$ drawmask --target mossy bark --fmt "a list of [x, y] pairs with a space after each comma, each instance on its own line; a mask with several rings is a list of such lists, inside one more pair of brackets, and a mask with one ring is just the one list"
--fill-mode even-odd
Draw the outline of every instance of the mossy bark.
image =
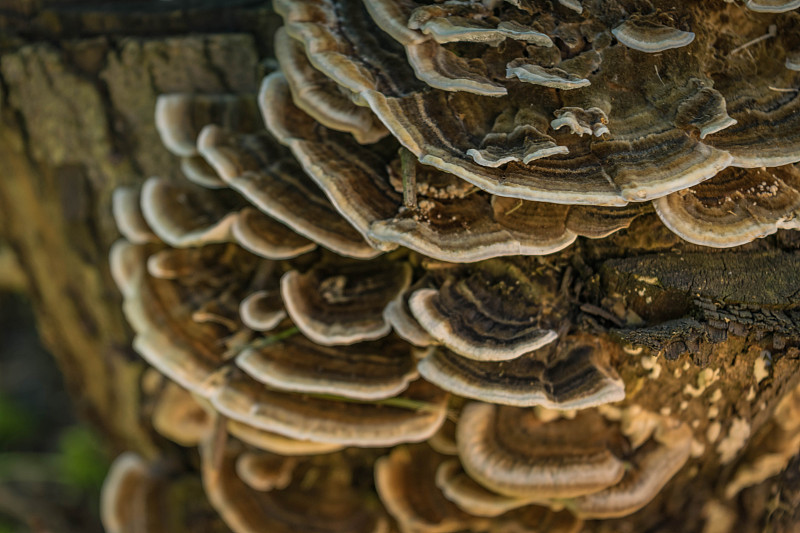
[[[141, 408], [143, 362], [130, 347], [131, 333], [121, 314], [121, 299], [108, 273], [107, 258], [110, 246], [119, 236], [110, 213], [111, 192], [119, 185], [138, 183], [152, 175], [178, 177], [180, 162], [163, 148], [155, 130], [153, 112], [158, 94], [181, 91], [206, 93], [255, 92], [271, 53], [271, 35], [280, 22], [263, 1], [206, 1], [185, 3], [156, 1], [94, 2], [78, 0], [0, 0], [0, 240], [11, 247], [21, 265], [43, 337], [58, 360], [80, 412], [104, 431], [117, 450], [133, 450], [153, 458], [164, 444], [154, 435]], [[739, 419], [748, 425], [752, 442], [767, 422], [778, 399], [795, 384], [799, 358], [795, 317], [789, 313], [787, 330], [769, 330], [780, 303], [765, 302], [766, 314], [724, 299], [738, 288], [723, 283], [712, 312], [697, 301], [698, 286], [662, 271], [689, 249], [649, 218], [612, 239], [577, 244], [570, 252], [577, 285], [572, 291], [594, 299], [585, 319], [625, 342], [649, 343], [660, 370], [642, 367], [640, 353], [617, 362], [629, 395], [638, 395], [643, 408], [681, 413], [697, 422], [696, 433], [703, 436], [716, 421], [724, 438]], [[721, 464], [718, 444], [706, 443], [696, 459], [676, 477], [658, 501], [629, 520], [596, 523], [596, 531], [704, 531], [714, 510], [734, 516], [740, 530], [791, 531], [796, 529], [798, 460], [792, 461], [788, 472], [726, 501], [723, 492], [740, 458]], [[666, 324], [667, 334], [652, 328], [636, 334], [613, 332], [614, 324], [590, 312], [599, 307], [619, 311], [617, 321], [633, 323], [641, 320]], [[798, 242], [781, 234], [757, 246], [791, 263]], [[723, 340], [709, 338], [722, 322], [737, 321], [743, 312], [756, 319]], [[767, 379], [753, 379], [754, 363], [767, 352], [772, 360]], [[695, 391], [712, 378], [722, 394], [716, 401]], [[660, 252], [637, 264], [608, 261], [647, 252]], [[736, 277], [744, 292], [765, 281], [754, 272], [751, 285]], [[796, 278], [776, 281], [785, 290], [800, 286]], [[700, 257], [690, 268], [708, 269]], [[708, 416], [712, 403], [718, 415]]]

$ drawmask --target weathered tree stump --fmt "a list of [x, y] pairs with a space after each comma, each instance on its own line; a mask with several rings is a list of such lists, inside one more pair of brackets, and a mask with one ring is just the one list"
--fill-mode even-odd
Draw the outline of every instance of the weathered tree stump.
[[[156, 96], [169, 92], [218, 93], [256, 93], [262, 75], [273, 68], [272, 37], [280, 22], [263, 1], [137, 1], [114, 3], [77, 0], [0, 0], [0, 241], [10, 246], [22, 267], [28, 294], [34, 303], [41, 335], [56, 357], [80, 412], [104, 433], [117, 451], [132, 450], [151, 460], [167, 449], [183, 458], [182, 475], [192, 477], [196, 464], [190, 452], [179, 452], [154, 432], [146, 408], [145, 364], [130, 347], [132, 333], [121, 314], [121, 298], [107, 268], [108, 251], [119, 235], [111, 215], [111, 192], [119, 186], [142, 183], [148, 176], [179, 177], [179, 161], [163, 147], [153, 123]], [[776, 404], [798, 384], [800, 361], [800, 316], [797, 312], [799, 238], [785, 231], [732, 252], [705, 253], [702, 248], [682, 243], [651, 216], [638, 221], [628, 230], [601, 241], [582, 240], [565, 254], [583, 290], [600, 305], [585, 305], [582, 319], [625, 345], [645, 345], [645, 351], [631, 348], [616, 364], [629, 396], [636, 395], [638, 405], [655, 412], [678, 413], [692, 425], [697, 440], [692, 459], [653, 503], [629, 519], [588, 523], [592, 531], [798, 531], [798, 461], [796, 456], [781, 475], [725, 495], [742, 466], [755, 462], [778, 432], [771, 420]], [[625, 329], [626, 320], [646, 323], [644, 329]], [[570, 285], [562, 297], [575, 297]], [[608, 316], [616, 304], [621, 312]]]

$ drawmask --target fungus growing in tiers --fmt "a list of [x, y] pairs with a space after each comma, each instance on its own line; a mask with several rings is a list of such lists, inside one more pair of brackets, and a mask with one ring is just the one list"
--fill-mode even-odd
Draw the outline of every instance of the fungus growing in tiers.
[[[311, 465], [294, 466], [298, 461], [293, 458], [274, 458], [279, 462], [288, 462], [294, 470], [305, 470], [306, 476], [311, 470], [318, 477], [311, 489], [302, 486], [302, 472], [295, 472], [290, 481], [263, 489], [264, 479], [257, 479], [261, 487], [253, 488], [248, 482], [255, 482], [251, 454], [239, 451], [234, 443], [228, 443], [225, 438], [211, 438], [201, 446], [202, 475], [204, 487], [212, 506], [218, 511], [229, 527], [240, 533], [256, 533], [265, 530], [278, 533], [305, 531], [363, 533], [389, 533], [388, 521], [382, 510], [372, 506], [364, 506], [362, 496], [350, 485], [348, 476], [335, 467], [316, 469]], [[244, 478], [238, 474], [246, 469]]]
[[321, 265], [304, 274], [292, 270], [281, 278], [281, 293], [290, 316], [299, 329], [308, 337], [320, 345], [348, 345], [356, 342], [384, 338], [392, 329], [383, 318], [383, 310], [393, 299], [409, 285], [411, 277], [410, 266], [402, 263], [377, 260], [368, 263], [352, 263]]
[[[667, 510], [665, 489], [697, 449], [692, 423], [699, 405], [656, 406], [648, 395], [662, 367], [641, 378], [640, 351], [652, 362], [678, 357], [661, 345], [674, 344], [699, 365], [707, 365], [715, 329], [728, 328], [731, 314], [763, 327], [762, 335], [797, 333], [796, 253], [776, 252], [770, 238], [731, 256], [698, 250], [696, 245], [726, 249], [800, 225], [800, 71], [797, 2], [647, 3], [584, 1], [433, 2], [390, 0], [275, 0], [284, 25], [273, 37], [278, 66], [264, 77], [257, 94], [201, 96], [182, 94], [160, 96], [155, 119], [164, 145], [182, 160], [186, 181], [156, 177], [114, 193], [113, 212], [122, 236], [111, 251], [111, 272], [120, 289], [138, 353], [167, 378], [153, 414], [155, 427], [170, 440], [200, 448], [204, 486], [212, 505], [236, 533], [263, 531], [575, 533], [591, 521], [629, 516], [650, 503]], [[130, 516], [124, 494], [142, 490], [155, 474], [143, 462], [125, 457], [113, 468], [106, 491], [106, 523], [113, 532]], [[772, 423], [779, 438], [772, 458], [782, 465], [798, 436], [790, 407], [783, 403]], [[751, 457], [726, 484], [731, 494], [776, 471]], [[693, 366], [688, 360], [663, 372], [664, 391]], [[748, 282], [757, 268], [771, 279], [769, 292]], [[683, 315], [661, 316], [663, 308], [678, 309]]]
[[[405, 442], [420, 442], [430, 437], [442, 423], [446, 414], [447, 394], [419, 379], [391, 401], [377, 402], [355, 402], [347, 398], [285, 393], [269, 389], [259, 382], [239, 375], [227, 380], [211, 397], [211, 402], [215, 409], [226, 416], [254, 427], [295, 439], [364, 447], [376, 447], [389, 446]], [[406, 405], [423, 407], [417, 410]]]
[[380, 458], [375, 465], [376, 488], [386, 509], [397, 521], [402, 532], [412, 532], [449, 533], [486, 525], [486, 521], [466, 513], [448, 500], [435, 483], [436, 470], [445, 458], [424, 444], [396, 447], [390, 455]]
[[295, 336], [263, 347], [246, 348], [237, 357], [237, 365], [257, 380], [277, 389], [336, 395], [356, 399], [381, 399], [393, 397], [408, 388], [410, 381], [416, 379], [417, 373], [411, 347], [405, 342], [395, 337], [390, 337], [374, 342], [364, 342], [344, 348], [332, 346], [321, 346], [301, 336]]
[[547, 324], [556, 324], [563, 312], [555, 304], [555, 279], [546, 274], [532, 276], [512, 263], [500, 260], [482, 262], [471, 269], [459, 269], [441, 283], [439, 289], [419, 288], [409, 297], [409, 306], [418, 323], [437, 341], [462, 356], [479, 361], [502, 361], [511, 360], [538, 349], [554, 341], [558, 336], [553, 329], [547, 328]]
[[[512, 509], [514, 499], [520, 507], [534, 502], [546, 505], [549, 499], [558, 507], [567, 499], [578, 516], [589, 518], [608, 518], [628, 515], [650, 502], [659, 491], [689, 458], [692, 435], [687, 425], [663, 416], [647, 441], [635, 448], [624, 438], [624, 429], [609, 423], [598, 411], [581, 411], [574, 418], [543, 421], [533, 411], [487, 404], [472, 403], [466, 406], [461, 416], [457, 436], [460, 460], [469, 476], [490, 491], [510, 499], [506, 505]], [[625, 459], [631, 463], [630, 469], [624, 466]]]
[[614, 369], [610, 366], [608, 350], [615, 350], [616, 346], [598, 339], [572, 335], [556, 346], [549, 346], [521, 356], [513, 360], [497, 362], [478, 361], [462, 357], [445, 349], [436, 349], [419, 363], [419, 371], [425, 379], [457, 395], [492, 403], [519, 406], [540, 406], [556, 409], [580, 409], [625, 399], [624, 385]]

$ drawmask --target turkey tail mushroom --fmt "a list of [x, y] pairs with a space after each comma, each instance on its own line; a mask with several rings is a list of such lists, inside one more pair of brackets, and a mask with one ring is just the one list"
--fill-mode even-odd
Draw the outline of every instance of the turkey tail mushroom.
[[545, 347], [509, 361], [494, 362], [488, 361], [477, 361], [460, 356], [444, 349], [436, 349], [419, 363], [419, 371], [424, 378], [442, 388], [460, 396], [497, 404], [520, 406], [540, 406], [553, 409], [581, 409], [623, 400], [625, 395], [623, 382], [610, 365], [607, 351], [614, 349], [611, 343], [583, 337], [568, 337], [555, 348]]
[[[155, 431], [183, 446], [199, 446], [202, 480], [212, 505], [235, 533], [263, 531], [370, 532], [576, 533], [587, 520], [627, 517], [655, 499], [693, 453], [693, 403], [655, 407], [643, 388], [660, 373], [665, 391], [706, 355], [714, 327], [741, 337], [741, 321], [767, 328], [757, 334], [785, 348], [781, 335], [797, 332], [796, 242], [781, 235], [732, 254], [697, 252], [695, 244], [724, 249], [800, 225], [800, 79], [797, 1], [776, 0], [692, 3], [575, 1], [431, 2], [404, 0], [274, 0], [284, 26], [274, 34], [275, 58], [256, 95], [170, 94], [157, 98], [155, 124], [164, 146], [179, 159], [185, 181], [166, 174], [114, 191], [110, 207], [123, 238], [112, 246], [110, 262], [138, 353], [164, 377], [145, 393]], [[173, 477], [133, 456], [123, 456], [113, 467], [104, 490], [103, 520], [111, 533], [138, 533], [146, 529]], [[664, 363], [623, 344], [620, 339], [646, 339], [655, 351], [670, 343], [692, 353], [691, 361]], [[740, 466], [730, 491], [747, 485], [754, 474]], [[749, 283], [755, 270], [771, 279], [769, 292]]]

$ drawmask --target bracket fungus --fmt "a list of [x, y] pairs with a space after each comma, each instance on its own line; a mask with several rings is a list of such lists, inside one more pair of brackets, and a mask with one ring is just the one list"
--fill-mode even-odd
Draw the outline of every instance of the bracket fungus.
[[685, 31], [644, 20], [629, 19], [613, 29], [612, 34], [623, 44], [635, 50], [650, 53], [662, 52], [669, 49], [687, 46], [694, 40], [695, 36], [693, 32]]
[[[174, 268], [153, 275], [148, 272], [145, 259], [132, 244], [119, 243], [111, 250], [112, 271], [128, 273], [120, 288], [125, 299], [124, 310], [127, 318], [136, 332], [134, 347], [151, 364], [180, 385], [194, 392], [206, 395], [214, 386], [208, 381], [226, 358], [227, 343], [236, 342], [234, 335], [238, 326], [238, 303], [230, 299], [232, 287], [224, 287], [214, 281], [214, 277], [232, 266], [230, 262], [236, 259], [236, 250], [227, 249], [231, 254], [226, 257], [226, 245], [218, 245], [197, 250], [165, 250], [149, 259], [181, 261], [188, 260], [194, 273], [185, 285], [173, 280]], [[223, 259], [209, 270], [200, 270], [203, 260]], [[244, 261], [236, 266], [246, 272], [248, 267]], [[227, 305], [227, 309], [222, 309], [220, 305]]]
[[239, 313], [243, 324], [252, 330], [261, 332], [274, 330], [287, 316], [279, 291], [274, 289], [272, 290], [262, 290], [254, 292], [249, 295], [242, 300], [239, 307]]
[[[592, 83], [587, 79], [578, 77], [563, 70], [555, 67], [543, 67], [536, 64], [532, 64], [525, 60], [517, 59], [509, 63], [508, 62], [506, 75], [508, 78], [517, 77], [522, 81], [548, 87], [565, 90], [574, 89], [588, 86]], [[529, 161], [522, 161], [526, 163]]]
[[[754, 86], [751, 81], [732, 82], [719, 93], [736, 103], [755, 86], [774, 103], [764, 116], [754, 120], [739, 107], [726, 124], [741, 123], [735, 134], [730, 132], [709, 144], [689, 139], [677, 123], [676, 109], [692, 92], [693, 79], [702, 78], [712, 83], [701, 60], [681, 53], [692, 36], [698, 36], [689, 48], [703, 49], [716, 37], [716, 30], [700, 32], [701, 14], [688, 11], [699, 32], [670, 29], [655, 21], [620, 21], [644, 42], [647, 34], [665, 56], [653, 59], [653, 84], [648, 78], [637, 95], [629, 91], [625, 99], [616, 102], [607, 119], [617, 133], [606, 139], [578, 143], [563, 141], [570, 154], [553, 155], [532, 166], [512, 162], [495, 171], [473, 162], [466, 152], [477, 148], [474, 138], [487, 134], [494, 117], [509, 107], [547, 115], [560, 107], [546, 90], [534, 103], [516, 91], [510, 92], [483, 74], [481, 84], [489, 83], [491, 95], [507, 95], [481, 100], [477, 95], [460, 93], [458, 84], [444, 87], [438, 82], [421, 87], [398, 66], [403, 61], [396, 46], [358, 33], [364, 24], [353, 19], [368, 17], [356, 3], [327, 1], [282, 3], [277, 7], [286, 22], [288, 35], [303, 43], [308, 59], [318, 70], [351, 92], [372, 110], [399, 141], [423, 162], [454, 174], [492, 193], [540, 201], [613, 204], [656, 198], [706, 180], [731, 164], [751, 166], [749, 147], [779, 145], [783, 156], [770, 158], [769, 167], [796, 161], [800, 156], [796, 142], [783, 137], [794, 137], [791, 125], [797, 118], [794, 92], [772, 96], [764, 90], [773, 81], [768, 68]], [[412, 60], [422, 81], [431, 81], [425, 76], [442, 77], [442, 65], [432, 59], [450, 53], [448, 67], [463, 61], [434, 40], [413, 30], [414, 1], [394, 4], [388, 1], [366, 3], [377, 24], [408, 51], [409, 58], [419, 57], [419, 50], [427, 45], [433, 51], [428, 68]], [[610, 31], [593, 17], [594, 6], [582, 6], [590, 49], [576, 54], [599, 54], [599, 62], [624, 63], [624, 51], [610, 45]], [[607, 113], [609, 106], [609, 75], [604, 69], [588, 78], [592, 85], [562, 95], [571, 102], [593, 102]], [[455, 4], [434, 8], [469, 12], [473, 20], [494, 18], [481, 4]], [[755, 124], [770, 116], [773, 121], [784, 115], [779, 131], [769, 132]], [[519, 46], [506, 46], [502, 51], [509, 55], [504, 64], [522, 57]], [[500, 18], [519, 16], [509, 4], [502, 5]], [[321, 8], [329, 15], [315, 19], [307, 15]], [[616, 79], [613, 83], [634, 86], [640, 81]], [[693, 68], [675, 67], [688, 56]], [[337, 21], [353, 29], [345, 36]], [[546, 16], [543, 7], [530, 7]], [[575, 56], [567, 56], [561, 63], [572, 61]], [[642, 168], [648, 168], [649, 177], [642, 175]], [[456, 93], [445, 99], [443, 91]], [[363, 75], [370, 70], [376, 78]], [[789, 37], [779, 32], [780, 41]]]
[[423, 441], [432, 436], [443, 422], [446, 414], [447, 394], [424, 381], [417, 380], [398, 396], [381, 402], [357, 401], [344, 397], [290, 393], [269, 389], [259, 382], [240, 375], [231, 377], [209, 398], [213, 407], [225, 416], [254, 427], [296, 439], [351, 446], [370, 447], [392, 446], [399, 443]]
[[511, 360], [549, 344], [557, 338], [557, 333], [546, 325], [556, 323], [563, 312], [556, 304], [553, 277], [548, 273], [532, 275], [512, 262], [494, 260], [477, 264], [474, 269], [459, 269], [442, 282], [438, 289], [419, 288], [409, 297], [409, 308], [420, 325], [437, 341], [463, 357], [479, 361], [502, 361]]
[[565, 339], [556, 346], [549, 346], [509, 361], [493, 362], [477, 361], [463, 357], [444, 349], [435, 350], [419, 363], [419, 371], [424, 378], [442, 388], [460, 396], [498, 404], [521, 406], [540, 406], [556, 409], [582, 409], [611, 402], [622, 401], [625, 397], [624, 384], [610, 364], [607, 351], [614, 349], [611, 344], [600, 340], [573, 336]]
[[362, 144], [375, 143], [389, 133], [369, 109], [357, 106], [346, 92], [340, 91], [335, 83], [314, 68], [306, 57], [301, 44], [287, 35], [285, 28], [280, 28], [275, 35], [275, 52], [288, 82], [294, 104], [311, 116], [321, 124], [335, 130], [352, 134], [356, 141]]
[[[571, 206], [515, 200], [478, 193], [468, 184], [448, 174], [403, 158], [394, 151], [382, 150], [377, 153], [339, 133], [321, 128], [307, 115], [294, 106], [282, 76], [276, 74], [267, 77], [262, 87], [260, 99], [266, 122], [272, 133], [292, 150], [306, 171], [326, 194], [333, 205], [371, 242], [381, 249], [390, 249], [399, 244], [433, 257], [449, 261], [468, 262], [495, 256], [520, 254], [535, 255], [557, 251], [573, 242], [578, 236], [601, 237], [627, 227], [641, 211], [635, 208], [613, 208], [598, 206]], [[413, 187], [416, 201], [411, 207], [403, 205], [401, 193], [406, 194]]]
[[209, 190], [186, 183], [177, 185], [153, 176], [144, 183], [141, 193], [141, 204], [143, 216], [154, 233], [163, 241], [173, 247], [182, 248], [209, 243], [228, 242], [232, 240], [231, 230], [237, 215], [233, 206], [229, 205], [218, 194], [209, 194]]
[[209, 504], [200, 481], [197, 477], [180, 473], [166, 458], [160, 458], [151, 463], [133, 452], [126, 452], [116, 459], [109, 470], [101, 491], [100, 513], [103, 526], [108, 533], [215, 533], [224, 530], [225, 524], [217, 517]]
[[295, 160], [290, 156], [265, 132], [253, 135], [230, 134], [218, 126], [208, 125], [202, 131], [198, 141], [200, 151], [231, 189], [235, 190], [260, 211], [289, 227], [295, 232], [322, 246], [342, 255], [360, 258], [369, 258], [378, 255], [379, 251], [372, 248], [335, 210], [321, 192], [302, 171]]
[[[113, 213], [123, 238], [112, 247], [110, 267], [135, 336], [134, 348], [167, 379], [152, 419], [159, 432], [183, 446], [199, 446], [206, 494], [227, 525], [237, 533], [261, 531], [576, 532], [587, 522], [629, 516], [651, 502], [690, 459], [693, 437], [684, 408], [644, 406], [647, 393], [619, 339], [649, 339], [655, 351], [685, 330], [709, 331], [746, 318], [768, 332], [797, 335], [796, 253], [778, 252], [770, 238], [735, 254], [698, 252], [696, 245], [726, 249], [800, 225], [800, 81], [797, 1], [645, 3], [589, 0], [478, 2], [395, 0], [275, 0], [284, 25], [273, 37], [277, 63], [253, 95], [161, 95], [155, 108], [158, 133], [167, 149], [181, 160], [186, 180], [157, 177], [113, 193]], [[152, 475], [143, 463], [123, 456], [109, 478], [105, 506], [109, 531], [126, 531], [124, 493], [141, 491]], [[774, 281], [765, 295], [747, 284], [757, 267]], [[756, 475], [741, 466], [730, 491], [747, 485]], [[713, 272], [713, 283], [697, 276], [699, 265]]]
[[135, 518], [134, 510], [130, 508], [130, 502], [141, 497], [144, 491], [140, 488], [147, 480], [147, 468], [145, 462], [134, 454], [126, 454], [117, 458], [104, 483], [101, 510], [103, 522], [107, 530], [113, 533], [123, 533], [129, 531], [135, 531], [139, 529], [133, 523]]
[[342, 449], [342, 444], [295, 439], [260, 429], [244, 423], [229, 419], [227, 423], [227, 429], [230, 434], [245, 443], [255, 448], [283, 456], [291, 457], [296, 456], [310, 456], [333, 453]]
[[476, 485], [454, 498], [448, 485], [453, 474], [458, 475], [453, 467], [460, 470], [457, 460], [447, 459], [424, 444], [396, 448], [390, 455], [380, 458], [376, 463], [375, 472], [377, 489], [382, 501], [391, 515], [397, 520], [400, 530], [404, 532], [449, 533], [464, 531], [577, 533], [584, 522], [567, 511], [553, 511], [543, 506], [529, 506], [514, 512], [519, 503], [505, 508], [500, 502], [504, 497], [493, 495]]
[[399, 295], [385, 307], [383, 315], [386, 322], [390, 324], [395, 333], [404, 340], [418, 347], [427, 347], [438, 343], [417, 321], [408, 306], [408, 298], [414, 291], [425, 286], [428, 282], [423, 278]]
[[[648, 440], [634, 449], [624, 435], [624, 429], [607, 420], [596, 410], [581, 411], [572, 419], [542, 420], [531, 410], [477, 403], [465, 406], [457, 431], [459, 456], [466, 472], [479, 484], [493, 492], [511, 499], [507, 504], [510, 509], [517, 498], [521, 507], [532, 501], [560, 506], [566, 498], [577, 515], [586, 518], [607, 518], [627, 515], [647, 504], [689, 458], [692, 435], [687, 425], [667, 417], [660, 417]], [[624, 467], [625, 460], [633, 465], [629, 468]]]
[[564, 419], [543, 423], [537, 419], [534, 411], [474, 403], [466, 406], [459, 421], [457, 436], [460, 458], [467, 473], [480, 484], [502, 495], [511, 497], [566, 498], [593, 493], [619, 483], [625, 472], [623, 461], [609, 448], [614, 445], [614, 433], [600, 416], [592, 412], [580, 412], [575, 419]]
[[243, 350], [237, 357], [237, 365], [256, 379], [276, 389], [335, 395], [344, 397], [369, 400], [390, 398], [402, 392], [417, 375], [413, 357], [408, 344], [395, 337], [375, 342], [364, 342], [345, 348], [318, 345], [299, 335], [262, 347], [253, 347]]
[[211, 123], [244, 131], [250, 131], [257, 126], [253, 95], [199, 95], [176, 93], [177, 94], [161, 95], [156, 102], [155, 117], [155, 125], [166, 148], [175, 155], [183, 157], [190, 157], [198, 155], [197, 138], [203, 126]]
[[766, 169], [727, 169], [712, 179], [692, 187], [656, 200], [654, 206], [661, 220], [673, 231], [687, 241], [702, 245], [720, 248], [738, 246], [775, 232], [779, 229], [800, 229], [800, 168], [796, 164]]
[[158, 241], [158, 237], [153, 233], [143, 215], [140, 202], [140, 192], [137, 188], [131, 187], [119, 187], [113, 192], [112, 199], [112, 210], [114, 219], [119, 231], [127, 241], [137, 244], [144, 244]]
[[254, 490], [265, 492], [275, 489], [286, 489], [292, 480], [293, 471], [297, 463], [297, 459], [284, 457], [267, 453], [247, 451], [238, 456], [235, 463], [235, 469], [238, 477]]
[[388, 511], [397, 521], [401, 531], [406, 532], [449, 533], [486, 525], [486, 521], [466, 513], [446, 498], [435, 483], [436, 470], [445, 458], [424, 444], [405, 447], [397, 447], [390, 454], [379, 459], [375, 465], [376, 488], [381, 499]]
[[436, 472], [436, 485], [448, 500], [456, 504], [460, 508], [478, 517], [495, 518], [505, 515], [514, 510], [524, 508], [543, 503], [544, 499], [536, 496], [518, 497], [511, 497], [493, 492], [480, 484], [464, 472], [462, 465], [458, 460], [449, 460], [440, 464]]
[[795, 9], [800, 8], [800, 1], [794, 0], [746, 0], [745, 4], [747, 8], [757, 12], [778, 13], [786, 12]]
[[[344, 532], [353, 533], [389, 533], [389, 523], [382, 510], [363, 506], [357, 490], [348, 485], [348, 477], [343, 477], [333, 468], [323, 468], [316, 471], [319, 476], [312, 489], [304, 488], [297, 471], [290, 481], [273, 484], [266, 490], [251, 487], [247, 481], [253, 481], [253, 472], [240, 478], [240, 471], [254, 465], [243, 463], [248, 455], [227, 444], [226, 439], [211, 438], [201, 446], [201, 454], [203, 485], [211, 503], [232, 530], [242, 533], [256, 533], [264, 530], [285, 533], [300, 531], [318, 531], [326, 533]], [[301, 470], [303, 465], [295, 467], [296, 459], [276, 457], [277, 461], [289, 462], [294, 470]], [[308, 512], [313, 505], [314, 512]]]
[[356, 263], [328, 266], [324, 264], [304, 274], [294, 271], [287, 272], [281, 279], [281, 292], [289, 315], [300, 330], [308, 337], [319, 344], [328, 345], [352, 344], [359, 341], [372, 340], [384, 337], [390, 332], [390, 326], [383, 318], [383, 309], [410, 284], [411, 276], [410, 265], [377, 260], [369, 263]]
[[196, 446], [208, 436], [213, 428], [213, 421], [206, 406], [192, 396], [190, 392], [171, 381], [167, 380], [158, 398], [152, 414], [152, 423], [155, 430], [163, 436], [183, 446]]

